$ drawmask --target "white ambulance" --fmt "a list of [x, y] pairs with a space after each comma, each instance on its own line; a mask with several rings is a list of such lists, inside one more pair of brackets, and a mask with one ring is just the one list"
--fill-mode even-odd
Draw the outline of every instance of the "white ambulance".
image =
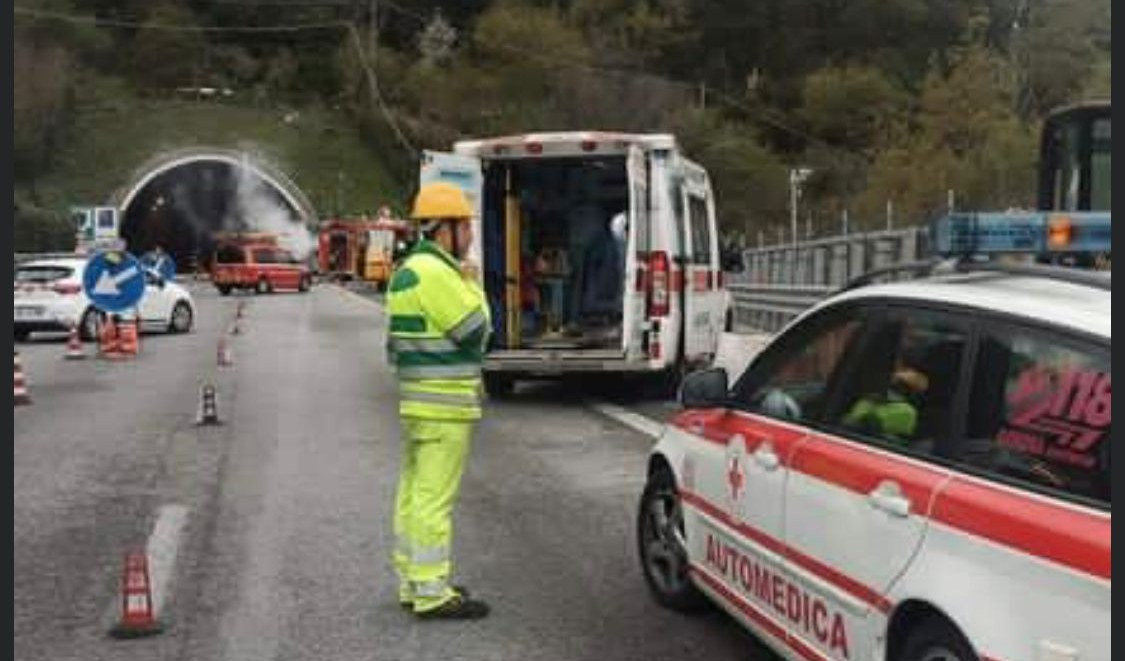
[[421, 168], [421, 183], [440, 180], [460, 185], [476, 208], [475, 241], [469, 258], [477, 267], [493, 313], [493, 336], [484, 367], [486, 387], [491, 395], [509, 394], [516, 379], [583, 373], [651, 373], [673, 387], [687, 370], [711, 363], [725, 322], [727, 301], [720, 262], [714, 199], [706, 170], [684, 157], [672, 135], [584, 132], [532, 134], [456, 142], [452, 153], [425, 152]]
[[[643, 574], [657, 601], [671, 608], [690, 611], [709, 601], [717, 603], [787, 659], [822, 661], [1111, 661], [1111, 306], [1110, 275], [1066, 269], [957, 261], [948, 272], [906, 282], [858, 285], [825, 301], [787, 327], [728, 388], [725, 371], [707, 370], [685, 378], [682, 394], [684, 406], [653, 450], [638, 516], [638, 544]], [[1012, 231], [998, 237], [1008, 241], [1030, 234]]]

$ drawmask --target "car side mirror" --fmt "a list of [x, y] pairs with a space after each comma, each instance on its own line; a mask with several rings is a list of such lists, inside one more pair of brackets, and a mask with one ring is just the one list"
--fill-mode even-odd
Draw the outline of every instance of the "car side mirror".
[[700, 409], [721, 407], [726, 405], [729, 399], [728, 374], [724, 368], [711, 368], [689, 374], [683, 379], [680, 391], [680, 402], [683, 407], [690, 409]]

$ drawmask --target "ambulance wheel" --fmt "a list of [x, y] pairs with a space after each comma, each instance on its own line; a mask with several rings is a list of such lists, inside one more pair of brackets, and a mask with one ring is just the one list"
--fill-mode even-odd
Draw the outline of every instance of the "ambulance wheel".
[[484, 389], [490, 398], [499, 399], [507, 397], [513, 393], [515, 382], [514, 378], [509, 375], [485, 372], [483, 376]]
[[977, 661], [978, 657], [973, 651], [965, 637], [949, 622], [944, 618], [933, 616], [919, 622], [907, 635], [899, 654], [894, 661]]
[[307, 292], [310, 287], [310, 278], [307, 276], [302, 276], [299, 281], [298, 287], [298, 291], [303, 292]]
[[696, 613], [707, 609], [710, 604], [689, 578], [682, 503], [671, 474], [665, 469], [659, 469], [649, 478], [641, 498], [637, 520], [637, 535], [638, 549], [645, 581], [657, 602], [670, 609], [686, 613]]

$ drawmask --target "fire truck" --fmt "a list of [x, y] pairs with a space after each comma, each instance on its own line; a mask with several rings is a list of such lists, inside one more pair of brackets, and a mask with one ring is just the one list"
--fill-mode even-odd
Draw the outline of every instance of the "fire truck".
[[376, 220], [356, 219], [333, 219], [321, 222], [318, 245], [318, 264], [322, 274], [341, 280], [365, 280], [373, 283], [381, 289], [389, 279], [395, 258], [405, 246], [412, 232], [409, 223], [388, 217], [382, 217]]

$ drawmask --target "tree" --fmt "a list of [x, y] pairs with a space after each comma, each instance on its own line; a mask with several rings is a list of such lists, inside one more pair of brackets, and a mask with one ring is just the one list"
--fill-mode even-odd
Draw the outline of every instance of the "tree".
[[[196, 82], [195, 75], [201, 65], [201, 56], [208, 45], [200, 33], [195, 32], [146, 29], [142, 27], [133, 41], [130, 50], [130, 70], [132, 79], [142, 91], [150, 92], [191, 85]], [[149, 11], [144, 23], [154, 24], [195, 25], [195, 20], [191, 11], [178, 4], [166, 3], [153, 6]]]

